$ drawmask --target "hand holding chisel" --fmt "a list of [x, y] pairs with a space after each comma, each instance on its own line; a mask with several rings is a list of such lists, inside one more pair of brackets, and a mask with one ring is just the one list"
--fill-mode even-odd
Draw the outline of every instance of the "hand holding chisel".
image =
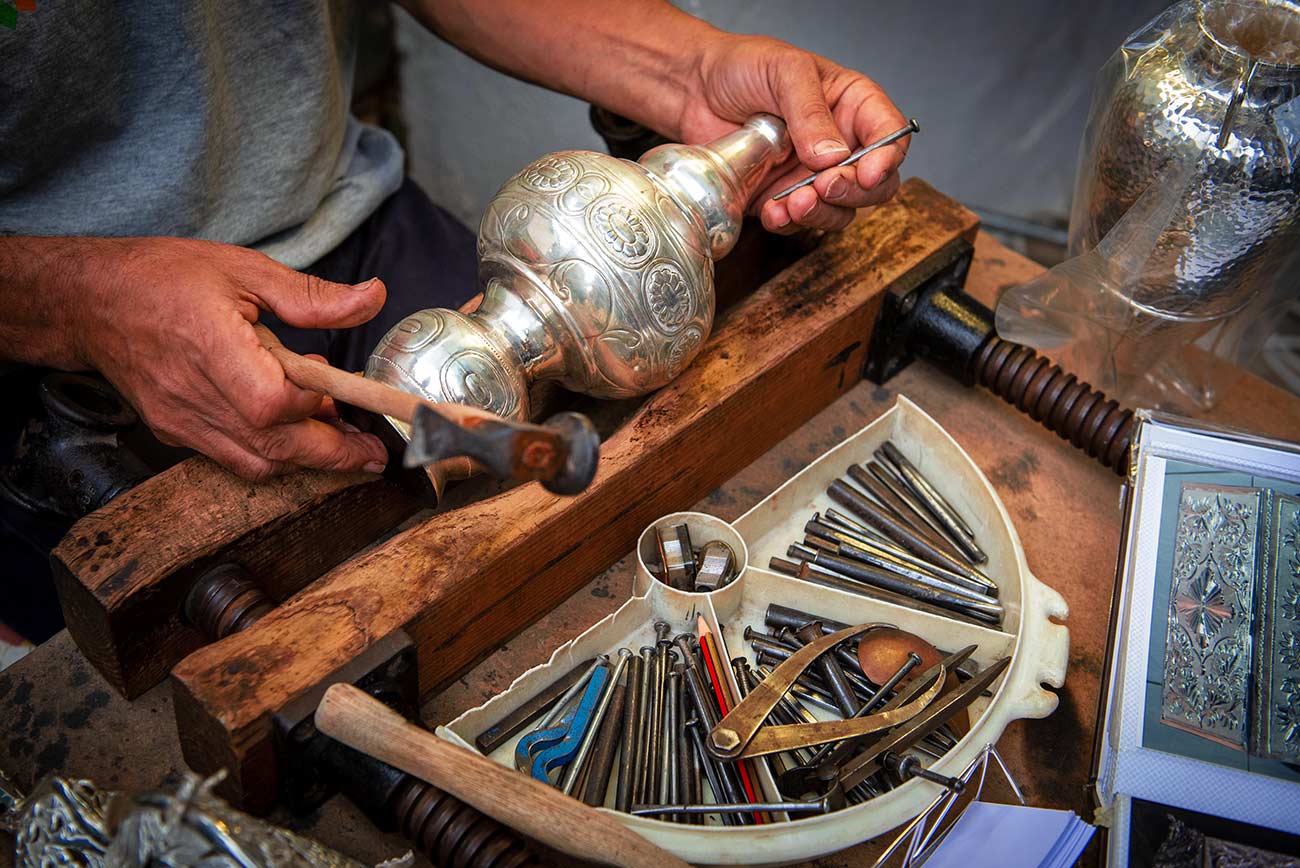
[[515, 422], [475, 407], [448, 402], [431, 403], [418, 396], [299, 355], [285, 348], [270, 330], [259, 324], [253, 325], [260, 341], [282, 366], [288, 379], [300, 387], [327, 394], [343, 402], [411, 424], [411, 436], [403, 462], [408, 468], [457, 457], [469, 457], [496, 477], [540, 481], [550, 490], [560, 494], [575, 494], [585, 489], [594, 476], [599, 452], [599, 438], [587, 418], [575, 413], [558, 414], [545, 426]]

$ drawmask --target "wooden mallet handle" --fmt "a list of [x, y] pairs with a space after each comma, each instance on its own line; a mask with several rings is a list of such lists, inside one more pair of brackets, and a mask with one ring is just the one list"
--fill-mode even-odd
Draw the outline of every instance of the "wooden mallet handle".
[[623, 826], [618, 820], [530, 777], [504, 767], [483, 756], [442, 739], [404, 719], [401, 715], [352, 685], [339, 683], [328, 687], [314, 715], [317, 730], [357, 750], [388, 763], [455, 796], [493, 818], [561, 852], [579, 858], [634, 868], [688, 868], [688, 864]]
[[429, 402], [415, 395], [297, 354], [286, 348], [271, 331], [261, 324], [254, 324], [254, 329], [261, 343], [280, 363], [290, 381], [303, 388], [329, 395], [354, 406], [391, 417], [409, 424], [418, 405], [427, 404], [445, 417], [462, 426], [470, 419], [496, 421], [501, 418], [487, 411], [461, 404], [446, 402]]

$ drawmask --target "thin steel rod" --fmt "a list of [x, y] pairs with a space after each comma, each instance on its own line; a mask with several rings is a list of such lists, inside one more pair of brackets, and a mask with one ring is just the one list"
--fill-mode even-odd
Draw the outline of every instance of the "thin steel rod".
[[815, 173], [794, 184], [773, 196], [772, 200], [777, 201], [787, 197], [796, 190], [811, 184], [824, 172], [853, 164], [869, 153], [889, 145], [920, 130], [919, 122], [914, 118], [909, 120], [908, 125], [858, 149], [834, 166]]
[[566, 768], [561, 778], [560, 789], [566, 795], [571, 795], [588, 758], [599, 733], [603, 721], [614, 695], [615, 686], [625, 670], [631, 652], [625, 648], [619, 651], [619, 660], [610, 679], [607, 683], [589, 720], [587, 727], [582, 736], [576, 753]]
[[829, 797], [816, 802], [807, 802], [798, 800], [775, 802], [748, 802], [736, 804], [648, 805], [634, 805], [629, 813], [639, 816], [666, 815], [713, 814], [762, 812], [799, 813], [826, 813], [830, 812]]

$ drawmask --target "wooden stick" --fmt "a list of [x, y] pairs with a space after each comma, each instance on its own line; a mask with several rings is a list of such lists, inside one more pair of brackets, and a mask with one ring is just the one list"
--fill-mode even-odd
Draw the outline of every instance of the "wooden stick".
[[418, 405], [426, 404], [460, 426], [471, 420], [501, 420], [498, 416], [485, 410], [461, 404], [448, 402], [429, 402], [415, 395], [297, 354], [286, 348], [270, 330], [261, 324], [254, 324], [254, 329], [261, 343], [280, 363], [290, 381], [303, 388], [323, 393], [358, 407], [388, 416], [409, 424]]
[[401, 715], [352, 685], [338, 683], [327, 689], [315, 713], [315, 724], [321, 732], [357, 750], [380, 759], [461, 799], [489, 816], [571, 856], [619, 866], [647, 868], [689, 868], [686, 863], [622, 825], [618, 820], [530, 777], [500, 765], [479, 754], [449, 742], [405, 720]]

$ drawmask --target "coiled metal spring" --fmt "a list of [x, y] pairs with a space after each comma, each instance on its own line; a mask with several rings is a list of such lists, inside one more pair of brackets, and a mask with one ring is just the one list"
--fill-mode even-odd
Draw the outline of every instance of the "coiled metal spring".
[[1127, 473], [1129, 452], [1134, 426], [1134, 414], [1087, 383], [1066, 372], [1028, 347], [992, 336], [979, 349], [973, 361], [973, 379], [1090, 456], [1123, 476]]
[[520, 868], [542, 864], [525, 846], [518, 836], [478, 810], [423, 781], [407, 776], [400, 785], [392, 800], [392, 814], [398, 833], [409, 840], [436, 865], [442, 868]]

